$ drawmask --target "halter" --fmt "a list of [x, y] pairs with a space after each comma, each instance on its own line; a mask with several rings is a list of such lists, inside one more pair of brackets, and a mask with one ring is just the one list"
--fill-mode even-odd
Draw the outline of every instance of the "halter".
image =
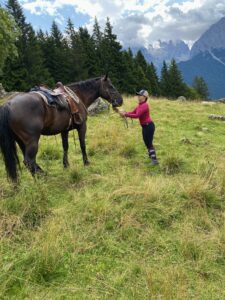
[[115, 98], [113, 97], [110, 96], [113, 95], [111, 96], [116, 95], [117, 95], [117, 92], [114, 90], [110, 92], [109, 93], [109, 89], [108, 87], [103, 89], [103, 82], [102, 79], [100, 83], [100, 87], [99, 91], [101, 95], [102, 94], [105, 92], [107, 95], [108, 97], [109, 95], [109, 99], [106, 100], [110, 100], [111, 103], [113, 107], [116, 107], [120, 105], [118, 103], [115, 96]]

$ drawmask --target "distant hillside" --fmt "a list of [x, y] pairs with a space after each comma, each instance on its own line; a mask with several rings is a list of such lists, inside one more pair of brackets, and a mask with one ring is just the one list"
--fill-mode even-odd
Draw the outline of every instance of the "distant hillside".
[[220, 98], [225, 97], [225, 49], [216, 49], [209, 52], [200, 53], [192, 58], [188, 61], [179, 63], [179, 69], [181, 70], [184, 79], [187, 84], [192, 85], [195, 76], [202, 76], [205, 80], [209, 88], [211, 98], [216, 99]]

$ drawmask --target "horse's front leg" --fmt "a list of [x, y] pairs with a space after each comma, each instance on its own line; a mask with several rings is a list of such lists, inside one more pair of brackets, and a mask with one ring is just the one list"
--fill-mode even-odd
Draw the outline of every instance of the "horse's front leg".
[[63, 149], [64, 153], [63, 151], [63, 162], [64, 168], [67, 168], [69, 166], [68, 157], [68, 150], [69, 146], [68, 139], [68, 131], [64, 131], [66, 132], [62, 132], [61, 134]]
[[89, 163], [86, 151], [86, 148], [85, 139], [87, 127], [86, 126], [86, 121], [81, 125], [80, 125], [78, 129], [76, 130], [78, 130], [78, 134], [79, 138], [80, 146], [82, 153], [84, 165], [88, 165], [91, 163]]

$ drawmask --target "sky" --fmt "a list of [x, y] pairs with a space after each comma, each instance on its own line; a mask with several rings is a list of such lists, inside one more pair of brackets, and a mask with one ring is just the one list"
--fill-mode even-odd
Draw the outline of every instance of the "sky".
[[[125, 46], [138, 47], [144, 46], [146, 47], [150, 44], [154, 44], [158, 40], [171, 40], [175, 41], [181, 39], [191, 45], [213, 24], [225, 16], [225, 0], [123, 0], [116, 0], [112, 1], [108, 0], [18, 0], [23, 7], [28, 22], [29, 22], [37, 29], [49, 30], [54, 19], [57, 22], [61, 30], [64, 30], [68, 18], [71, 18], [76, 28], [80, 26], [86, 26], [91, 32], [95, 16], [97, 19], [103, 29], [107, 17], [109, 17], [120, 42]], [[1, 3], [7, 0], [0, 0]]]

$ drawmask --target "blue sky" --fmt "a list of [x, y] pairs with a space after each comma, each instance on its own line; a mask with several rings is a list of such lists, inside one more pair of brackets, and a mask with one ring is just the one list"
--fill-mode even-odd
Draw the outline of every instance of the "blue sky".
[[56, 21], [61, 30], [64, 30], [66, 25], [66, 21], [67, 21], [69, 17], [73, 22], [74, 26], [77, 28], [81, 26], [83, 26], [89, 22], [90, 22], [90, 17], [86, 14], [79, 13], [74, 10], [76, 9], [69, 7], [71, 6], [67, 6], [60, 9], [59, 8], [57, 15], [53, 16], [50, 15], [46, 13], [36, 14], [32, 13], [28, 10], [25, 9], [24, 12], [28, 22], [30, 22], [36, 30], [41, 29], [48, 32], [54, 19]]
[[[158, 40], [176, 40], [181, 39], [191, 44], [197, 39], [214, 23], [225, 16], [225, 0], [123, 0], [116, 0], [112, 1], [108, 0], [18, 0], [23, 7], [27, 20], [37, 29], [49, 30], [54, 19], [63, 31], [65, 27], [67, 18], [71, 18], [76, 28], [80, 26], [86, 26], [91, 31], [93, 23], [94, 17], [97, 17], [102, 28], [108, 15], [114, 27], [114, 31], [118, 36], [119, 40], [126, 46], [146, 46], [149, 44], [153, 44]], [[0, 0], [1, 4], [6, 0]]]

